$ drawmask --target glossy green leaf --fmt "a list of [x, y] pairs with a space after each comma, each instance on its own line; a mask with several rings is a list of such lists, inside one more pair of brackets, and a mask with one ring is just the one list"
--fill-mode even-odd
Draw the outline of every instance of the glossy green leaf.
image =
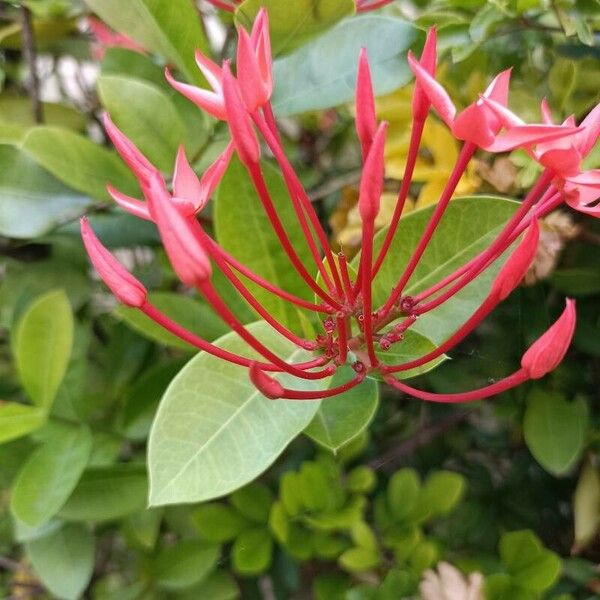
[[[225, 334], [229, 330], [209, 307], [200, 301], [184, 295], [170, 292], [154, 292], [149, 295], [150, 302], [172, 319], [190, 331], [206, 340], [211, 341]], [[138, 310], [120, 306], [115, 312], [133, 329], [148, 338], [163, 344], [189, 351], [196, 352], [197, 349], [165, 330], [148, 317]]]
[[269, 16], [270, 34], [273, 51], [275, 55], [288, 51], [305, 43], [306, 41], [324, 31], [342, 18], [355, 12], [354, 0], [297, 0], [292, 3], [283, 3], [278, 0], [245, 0], [236, 8], [235, 17], [237, 23], [250, 30], [257, 14], [261, 7], [266, 8]]
[[92, 203], [91, 199], [73, 192], [53, 177], [28, 156], [16, 147], [0, 144], [0, 235], [22, 239], [39, 237], [65, 222], [75, 218], [82, 214]]
[[51, 437], [33, 453], [21, 470], [14, 485], [11, 498], [11, 511], [20, 520], [30, 526], [40, 526], [56, 514], [64, 504], [77, 484], [88, 461], [92, 446], [92, 437], [87, 427], [68, 428], [59, 435]]
[[85, 0], [91, 9], [104, 21], [114, 29], [129, 36], [151, 51], [164, 56], [168, 61], [176, 64], [186, 75], [190, 81], [203, 82], [194, 60], [194, 53], [196, 49], [207, 51], [207, 44], [201, 27], [200, 16], [191, 0], [170, 0], [166, 3], [162, 0], [128, 0], [125, 4], [120, 0]]
[[531, 531], [525, 530], [506, 533], [501, 537], [499, 549], [501, 558], [508, 571], [519, 584], [524, 588], [531, 591], [540, 593], [550, 588], [558, 578], [561, 566], [559, 557], [554, 553], [544, 548], [538, 537]]
[[432, 473], [426, 480], [423, 485], [421, 502], [424, 502], [432, 515], [446, 515], [454, 509], [463, 496], [466, 489], [467, 483], [463, 475], [449, 471], [441, 470]]
[[232, 576], [227, 572], [223, 570], [216, 570], [210, 574], [197, 586], [189, 590], [187, 590], [179, 594], [179, 600], [234, 600], [241, 596], [236, 583]]
[[35, 404], [45, 409], [49, 409], [67, 369], [72, 349], [74, 324], [72, 310], [68, 299], [64, 291], [60, 290], [46, 293], [33, 302], [19, 321], [13, 342], [13, 346], [16, 365], [24, 388]]
[[232, 552], [232, 563], [233, 567], [236, 572], [246, 576], [257, 575], [265, 571], [269, 567], [272, 557], [273, 541], [267, 529], [263, 528], [252, 528], [241, 533], [236, 539], [233, 545]]
[[22, 148], [36, 161], [60, 180], [72, 188], [101, 200], [111, 200], [106, 190], [106, 184], [109, 182], [125, 193], [133, 195], [137, 194], [137, 184], [134, 177], [120, 160], [115, 153], [69, 130], [47, 126], [39, 126], [30, 130], [23, 141]]
[[[309, 437], [334, 453], [366, 429], [374, 417], [377, 410], [379, 398], [378, 385], [374, 380], [367, 378], [359, 385], [346, 392], [322, 401], [320, 407], [315, 416], [304, 432]], [[354, 371], [349, 367], [345, 369], [339, 369], [331, 379], [330, 388], [339, 385], [346, 381], [354, 375]]]
[[70, 524], [49, 535], [30, 542], [26, 545], [26, 554], [40, 580], [56, 598], [63, 600], [77, 600], [82, 594], [89, 582], [92, 575], [94, 562], [94, 537], [87, 527], [80, 525]]
[[[214, 205], [215, 228], [218, 241], [223, 247], [256, 273], [275, 285], [306, 299], [312, 298], [312, 292], [291, 265], [267, 217], [257, 194], [245, 169], [239, 160], [234, 158], [219, 187], [218, 197]], [[311, 255], [282, 179], [278, 172], [266, 163], [263, 169], [271, 197], [292, 244], [310, 274], [317, 268], [311, 265]], [[298, 319], [295, 306], [254, 284], [248, 283], [248, 287], [257, 299], [276, 319], [287, 324], [296, 323]]]
[[46, 411], [42, 408], [30, 406], [13, 402], [0, 402], [0, 443], [4, 443], [23, 436], [35, 430], [45, 423], [47, 416]]
[[577, 461], [584, 447], [588, 422], [588, 412], [585, 400], [581, 398], [569, 403], [560, 393], [547, 391], [543, 388], [537, 387], [530, 392], [527, 401], [527, 408], [523, 422], [525, 442], [536, 459], [547, 471], [559, 476], [566, 474]]
[[[234, 365], [201, 352], [190, 361], [171, 383], [162, 400], [151, 431], [149, 443], [150, 503], [156, 505], [201, 501], [221, 496], [253, 480], [275, 460], [291, 440], [303, 430], [313, 417], [319, 406], [318, 402], [271, 401], [262, 396], [250, 382], [245, 368]], [[300, 362], [307, 359], [307, 353], [298, 350], [289, 342], [273, 332], [267, 324], [260, 322], [249, 326], [249, 330], [280, 356], [291, 362]], [[246, 345], [233, 334], [228, 334], [216, 342], [218, 346], [233, 352], [247, 352]], [[282, 383], [297, 389], [319, 389], [327, 381], [299, 381], [287, 376], [281, 376]]]
[[192, 516], [192, 520], [201, 536], [208, 541], [221, 543], [232, 540], [243, 530], [249, 526], [249, 521], [236, 510], [226, 504], [216, 503], [205, 503], [196, 508]]
[[113, 466], [92, 468], [85, 471], [79, 483], [58, 515], [66, 520], [99, 522], [113, 520], [129, 515], [146, 508], [147, 478], [144, 466], [133, 464], [118, 464]]
[[347, 550], [340, 556], [339, 561], [340, 565], [346, 570], [352, 572], [363, 572], [374, 568], [380, 563], [380, 558], [378, 554], [375, 550], [361, 547], [355, 547]]
[[240, 514], [255, 523], [264, 524], [268, 522], [271, 507], [274, 500], [272, 491], [266, 485], [259, 482], [253, 482], [248, 485], [233, 492], [230, 497], [230, 501]]
[[[484, 196], [459, 198], [450, 202], [445, 214], [406, 288], [405, 293], [409, 296], [424, 290], [455, 270], [489, 245], [515, 210], [517, 203], [503, 198]], [[500, 267], [502, 261], [498, 260], [454, 297], [430, 313], [421, 316], [411, 329], [420, 333], [437, 345], [449, 337], [460, 325], [466, 321], [479, 306], [489, 291], [494, 275]], [[384, 302], [401, 275], [433, 211], [433, 206], [411, 213], [402, 219], [385, 260], [374, 282], [374, 306]], [[385, 234], [384, 229], [376, 235], [375, 248], [381, 247]]]
[[165, 589], [174, 590], [183, 589], [196, 584], [204, 578], [212, 569], [215, 565], [219, 555], [219, 546], [195, 540], [183, 540], [172, 546], [167, 547], [161, 551], [153, 562], [152, 571], [159, 586]]
[[101, 101], [115, 123], [138, 147], [157, 168], [166, 172], [172, 172], [178, 147], [186, 135], [184, 124], [175, 107], [166, 93], [157, 87], [147, 82], [121, 76], [104, 76], [99, 77], [97, 84]]
[[404, 468], [394, 474], [388, 483], [387, 496], [387, 503], [391, 513], [395, 519], [400, 521], [407, 519], [417, 506], [421, 491], [421, 485], [419, 475], [414, 469]]
[[401, 19], [375, 15], [367, 16], [344, 20], [312, 42], [274, 63], [274, 75], [276, 83], [273, 101], [275, 110], [280, 116], [336, 106], [351, 101], [354, 97], [358, 57], [361, 47], [367, 47], [374, 87], [378, 95], [387, 93], [407, 83], [412, 77], [406, 61], [406, 51], [420, 39], [417, 30]]
[[125, 533], [134, 544], [148, 550], [152, 550], [155, 546], [159, 536], [164, 511], [161, 509], [145, 509], [128, 517], [125, 522]]

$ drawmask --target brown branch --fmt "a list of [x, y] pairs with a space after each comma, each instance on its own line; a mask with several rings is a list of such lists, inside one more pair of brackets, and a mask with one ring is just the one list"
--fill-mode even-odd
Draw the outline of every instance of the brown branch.
[[376, 470], [382, 470], [388, 472], [395, 469], [407, 458], [412, 455], [420, 448], [428, 444], [461, 422], [467, 419], [467, 417], [475, 411], [472, 409], [454, 412], [442, 419], [420, 429], [413, 435], [400, 444], [391, 448], [379, 456], [368, 462], [368, 466]]
[[25, 6], [20, 6], [20, 12], [22, 28], [22, 52], [29, 69], [29, 80], [28, 89], [32, 107], [32, 112], [35, 123], [40, 124], [44, 122], [43, 106], [40, 97], [40, 89], [39, 78], [37, 68], [37, 54], [31, 14], [30, 10]]

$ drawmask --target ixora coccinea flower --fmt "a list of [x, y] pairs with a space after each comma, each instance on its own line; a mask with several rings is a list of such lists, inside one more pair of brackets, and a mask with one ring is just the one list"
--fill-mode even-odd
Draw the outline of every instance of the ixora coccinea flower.
[[[580, 162], [599, 136], [598, 108], [578, 128], [572, 119], [555, 126], [545, 115], [541, 124], [526, 124], [507, 110], [510, 70], [498, 74], [478, 99], [460, 113], [436, 78], [436, 30], [430, 29], [420, 59], [409, 53], [408, 62], [416, 78], [412, 108], [413, 122], [407, 162], [390, 226], [374, 244], [375, 224], [383, 188], [386, 122], [377, 123], [367, 51], [363, 50], [358, 58], [356, 97], [356, 128], [364, 160], [357, 207], [362, 221], [362, 252], [353, 269], [342, 252], [334, 256], [322, 225], [305, 190], [285, 154], [270, 101], [273, 85], [267, 13], [261, 10], [250, 34], [240, 28], [236, 74], [227, 60], [220, 67], [198, 52], [196, 61], [213, 90], [209, 91], [179, 82], [167, 71], [167, 79], [174, 87], [209, 114], [228, 123], [231, 139], [225, 150], [199, 178], [180, 149], [170, 183], [105, 115], [105, 128], [118, 152], [139, 180], [144, 200], [128, 197], [109, 185], [111, 197], [126, 211], [155, 223], [171, 265], [184, 286], [197, 289], [221, 320], [260, 357], [259, 361], [221, 348], [179, 325], [152, 304], [144, 287], [100, 244], [86, 219], [82, 219], [82, 237], [93, 265], [119, 301], [146, 314], [161, 327], [208, 354], [247, 368], [251, 382], [265, 397], [304, 400], [328, 398], [349, 390], [370, 376], [377, 376], [394, 387], [417, 398], [437, 402], [466, 402], [491, 396], [548, 373], [561, 361], [572, 339], [575, 325], [575, 303], [568, 299], [563, 313], [551, 327], [524, 352], [519, 370], [485, 388], [453, 394], [423, 392], [397, 379], [404, 373], [439, 360], [479, 325], [484, 318], [519, 285], [536, 253], [539, 235], [538, 220], [563, 202], [578, 206], [584, 201], [585, 212], [595, 213], [591, 205], [600, 189], [599, 178], [596, 172], [579, 173]], [[480, 148], [493, 153], [522, 147], [544, 166], [544, 172], [502, 228], [481, 252], [415, 295], [407, 295], [407, 286], [431, 241], [471, 157]], [[290, 266], [314, 295], [313, 302], [278, 287], [243, 264], [212, 238], [195, 215], [204, 208], [227, 168], [234, 152], [249, 175], [265, 214]], [[376, 304], [373, 281], [385, 262], [395, 237], [407, 198], [425, 123], [433, 109], [464, 144], [444, 189], [386, 300]], [[416, 358], [397, 363], [381, 356], [396, 356], [410, 329], [425, 315], [443, 306], [502, 257], [503, 262], [486, 296], [472, 315], [436, 348]], [[212, 282], [213, 271], [219, 270], [250, 308], [276, 332], [313, 357], [302, 362], [286, 362], [251, 333], [222, 298]], [[273, 156], [281, 172], [297, 224], [306, 241], [315, 268], [309, 268], [300, 257], [273, 200], [260, 163], [265, 148]], [[299, 334], [264, 308], [247, 285], [248, 281], [319, 319], [323, 329], [313, 336]], [[287, 373], [286, 382], [299, 378], [322, 384], [322, 390], [285, 388], [276, 374]], [[344, 365], [351, 365], [354, 374], [341, 384], [328, 387], [330, 377]], [[565, 151], [577, 152], [578, 160], [565, 160]]]

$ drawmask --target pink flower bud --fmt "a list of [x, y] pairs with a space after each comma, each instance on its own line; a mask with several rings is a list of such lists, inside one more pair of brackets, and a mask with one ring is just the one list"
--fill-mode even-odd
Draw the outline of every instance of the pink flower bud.
[[238, 31], [237, 64], [237, 69], [239, 86], [243, 99], [248, 111], [252, 113], [258, 108], [263, 105], [269, 100], [270, 92], [267, 82], [263, 80], [263, 73], [260, 68], [257, 55], [249, 35], [244, 28], [240, 27]]
[[173, 268], [181, 281], [186, 285], [192, 287], [210, 278], [212, 271], [210, 261], [199, 240], [199, 236], [193, 230], [199, 226], [195, 219], [186, 218], [173, 202], [161, 179], [157, 177], [153, 177], [150, 182], [148, 201], [151, 214], [158, 228], [165, 249]]
[[150, 214], [146, 203], [122, 193], [110, 184], [107, 184], [106, 189], [109, 194], [117, 204], [127, 212], [139, 218], [146, 220], [151, 220]]
[[89, 257], [96, 271], [118, 300], [129, 307], [140, 307], [146, 302], [147, 294], [146, 288], [132, 275], [123, 266], [100, 242], [92, 230], [86, 217], [82, 217], [80, 221], [82, 239]]
[[[437, 31], [435, 27], [431, 27], [428, 31], [427, 36], [419, 64], [433, 77], [435, 73], [437, 58], [436, 43], [437, 45]], [[431, 104], [427, 96], [424, 92], [418, 81], [415, 85], [412, 104], [413, 118], [420, 121], [425, 120]]]
[[189, 163], [185, 153], [184, 147], [180, 146], [178, 150], [173, 177], [173, 195], [178, 198], [186, 200], [195, 206], [202, 193], [202, 187], [199, 179]]
[[363, 160], [366, 160], [370, 148], [377, 129], [377, 123], [373, 90], [371, 76], [366, 49], [363, 47], [360, 52], [356, 85], [355, 101], [356, 107], [356, 118], [355, 123], [358, 136], [361, 144]]
[[517, 286], [521, 281], [525, 275], [536, 254], [539, 240], [539, 226], [537, 221], [533, 221], [527, 230], [522, 240], [514, 251], [507, 260], [500, 270], [492, 286], [490, 295], [495, 297], [499, 302], [507, 297]]
[[234, 142], [239, 157], [242, 162], [248, 165], [258, 163], [260, 159], [260, 147], [255, 133], [247, 109], [242, 101], [237, 83], [231, 72], [229, 62], [225, 61], [223, 69], [223, 92], [227, 118], [233, 142]]
[[541, 378], [556, 367], [562, 360], [571, 342], [575, 330], [576, 320], [575, 301], [567, 298], [566, 307], [561, 315], [549, 329], [529, 347], [522, 357], [521, 365], [531, 379]]
[[269, 376], [254, 363], [250, 366], [249, 375], [251, 381], [258, 390], [260, 392], [269, 399], [277, 399], [282, 397], [285, 393], [282, 385], [275, 379]]
[[103, 120], [105, 130], [119, 154], [141, 182], [145, 182], [151, 174], [158, 171], [143, 154], [139, 150], [130, 139], [126, 137], [123, 133], [114, 123], [111, 119], [108, 113], [104, 113]]
[[363, 172], [360, 184], [358, 205], [360, 216], [363, 221], [374, 221], [379, 211], [380, 203], [380, 199], [383, 187], [384, 171], [384, 157], [385, 137], [388, 125], [388, 122], [382, 122], [377, 130], [364, 165]]

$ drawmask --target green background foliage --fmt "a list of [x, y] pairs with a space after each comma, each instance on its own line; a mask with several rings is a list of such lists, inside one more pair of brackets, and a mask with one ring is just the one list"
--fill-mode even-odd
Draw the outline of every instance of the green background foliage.
[[[235, 25], [248, 27], [261, 4], [270, 8], [276, 86], [273, 101], [288, 153], [336, 247], [336, 217], [348, 218], [348, 198], [355, 191], [360, 160], [351, 109], [358, 50], [367, 46], [378, 97], [412, 84], [405, 52], [420, 50], [427, 26], [438, 26], [441, 79], [461, 108], [473, 100], [496, 72], [514, 65], [510, 106], [529, 120], [539, 120], [538, 100], [548, 97], [556, 119], [583, 118], [600, 98], [600, 4], [595, 0], [397, 0], [379, 11], [357, 16], [352, 0], [241, 2], [233, 15], [187, 0], [16, 0], [0, 4], [0, 596], [6, 598], [173, 600], [293, 599], [340, 600], [445, 599], [427, 594], [422, 582], [451, 568], [466, 581], [480, 580], [481, 597], [490, 600], [588, 600], [599, 595], [600, 443], [598, 416], [600, 380], [600, 228], [596, 222], [568, 213], [544, 223], [536, 273], [448, 357], [403, 375], [423, 389], [454, 392], [480, 386], [513, 372], [524, 349], [560, 312], [565, 294], [577, 298], [578, 324], [573, 347], [555, 373], [500, 396], [468, 407], [429, 405], [402, 395], [370, 378], [349, 392], [321, 402], [270, 401], [249, 383], [245, 370], [200, 353], [133, 310], [118, 306], [91, 270], [79, 239], [77, 218], [87, 212], [98, 236], [151, 289], [151, 301], [173, 319], [219, 346], [254, 356], [217, 318], [200, 295], [183, 289], [170, 269], [153, 224], [134, 220], [115, 206], [104, 188], [109, 181], [126, 194], [139, 195], [138, 184], [103, 134], [99, 121], [104, 110], [160, 169], [170, 176], [178, 146], [183, 145], [196, 173], [201, 174], [228, 142], [227, 126], [207, 117], [164, 82], [163, 67], [170, 66], [181, 81], [204, 84], [192, 56], [196, 47], [219, 58], [235, 58]], [[408, 287], [414, 293], [480, 251], [509, 217], [539, 171], [525, 154], [479, 158], [469, 197], [454, 201]], [[313, 295], [288, 267], [241, 164], [235, 158], [201, 220], [224, 248], [272, 282], [310, 301]], [[498, 263], [440, 310], [420, 320], [397, 349], [405, 360], [434, 348], [471, 315], [487, 293]], [[376, 302], [386, 298], [433, 208], [405, 215], [374, 288]], [[239, 299], [224, 277], [214, 274], [213, 283], [242, 322], [281, 355], [299, 362], [308, 356], [277, 335]], [[310, 258], [277, 168], [267, 155], [262, 168], [285, 226], [306, 265]], [[38, 53], [43, 119], [34, 119], [22, 21], [24, 6], [30, 13]], [[84, 22], [93, 14], [146, 49], [107, 48], [100, 57]], [[250, 285], [265, 309], [296, 331], [310, 330], [316, 323], [290, 305]], [[337, 386], [353, 374], [343, 368], [327, 381], [280, 380], [291, 387]], [[586, 160], [587, 169], [600, 167], [598, 147]], [[433, 172], [435, 157], [423, 155]]]

